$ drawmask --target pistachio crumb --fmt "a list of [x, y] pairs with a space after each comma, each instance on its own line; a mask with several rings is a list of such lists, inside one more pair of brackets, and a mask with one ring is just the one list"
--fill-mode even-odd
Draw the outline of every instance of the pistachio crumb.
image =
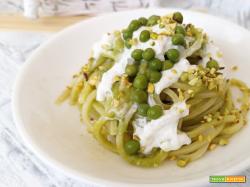
[[223, 56], [223, 55], [219, 50], [216, 54], [216, 55], [218, 58], [222, 58]]
[[232, 72], [233, 71], [237, 71], [238, 70], [238, 66], [235, 65], [231, 67]]
[[91, 78], [88, 82], [90, 85], [95, 86], [97, 84], [98, 76], [95, 76], [91, 77]]
[[192, 86], [194, 86], [198, 81], [199, 80], [198, 77], [193, 78], [192, 80], [190, 80], [188, 84]]
[[228, 144], [228, 140], [223, 138], [222, 137], [219, 141], [219, 145], [224, 146], [222, 145], [227, 145]]
[[113, 105], [114, 107], [118, 107], [119, 105], [119, 101], [116, 99], [113, 100]]
[[113, 80], [113, 83], [119, 81], [120, 79], [120, 77], [119, 76], [115, 76]]
[[171, 69], [171, 71], [173, 74], [177, 74], [177, 70], [175, 69]]
[[172, 160], [176, 160], [176, 156], [172, 156], [168, 159]]
[[212, 151], [213, 150], [218, 146], [215, 144], [210, 144], [209, 149], [210, 150]]
[[188, 163], [188, 161], [187, 160], [179, 159], [181, 160], [177, 160], [177, 165], [180, 167], [185, 167]]
[[147, 89], [148, 94], [149, 93], [153, 93], [154, 91], [154, 85], [151, 83], [149, 83]]
[[199, 135], [198, 137], [198, 141], [203, 141], [204, 138], [203, 135]]
[[154, 32], [151, 32], [150, 37], [151, 39], [156, 40], [158, 38], [158, 34]]

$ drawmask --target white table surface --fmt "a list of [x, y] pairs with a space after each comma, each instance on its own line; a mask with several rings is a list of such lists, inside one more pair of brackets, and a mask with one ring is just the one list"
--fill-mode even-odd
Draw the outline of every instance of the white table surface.
[[[42, 43], [51, 37], [54, 34], [46, 33], [12, 32], [0, 32], [0, 187], [82, 187], [89, 187], [94, 186], [68, 177], [64, 175], [59, 171], [53, 169], [42, 162], [31, 152], [26, 148], [17, 131], [13, 119], [11, 109], [11, 96], [13, 84], [16, 76], [21, 66], [32, 52], [35, 49]], [[234, 1], [236, 0], [202, 0], [198, 2], [194, 0], [175, 0], [162, 0], [157, 4], [162, 6], [179, 7], [189, 9], [207, 10], [209, 13], [219, 15], [235, 22], [249, 29], [250, 27], [250, 1], [242, 0]], [[250, 178], [250, 169], [249, 169], [239, 174], [247, 175], [247, 183], [243, 184], [208, 184], [208, 186], [250, 186], [250, 182], [248, 182]], [[0, 5], [0, 10], [15, 9], [15, 5], [12, 0], [1, 0]]]

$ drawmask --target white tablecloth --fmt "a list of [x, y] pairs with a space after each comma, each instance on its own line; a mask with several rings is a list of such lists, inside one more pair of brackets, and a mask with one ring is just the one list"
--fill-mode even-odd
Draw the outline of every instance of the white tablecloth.
[[[12, 87], [20, 67], [35, 48], [53, 35], [49, 33], [7, 32], [0, 32], [0, 114], [0, 187], [51, 187], [89, 187], [93, 185], [87, 184], [68, 177], [53, 169], [43, 163], [25, 147], [16, 129], [13, 119], [11, 109], [11, 99]], [[232, 0], [224, 0], [220, 1], [216, 0], [203, 0], [199, 1], [192, 0], [188, 1], [178, 0], [162, 0], [157, 4], [163, 6], [177, 7], [207, 11], [213, 14], [219, 15], [236, 22], [247, 28], [250, 28], [250, 2], [243, 0], [234, 1]], [[0, 11], [3, 10], [15, 11], [15, 9], [20, 11], [21, 9], [15, 2], [14, 0], [1, 0], [0, 5]], [[247, 175], [248, 179], [250, 178], [250, 169], [240, 174]], [[208, 184], [210, 186], [228, 186], [228, 184]], [[236, 186], [250, 186], [250, 181], [245, 184], [239, 184]]]

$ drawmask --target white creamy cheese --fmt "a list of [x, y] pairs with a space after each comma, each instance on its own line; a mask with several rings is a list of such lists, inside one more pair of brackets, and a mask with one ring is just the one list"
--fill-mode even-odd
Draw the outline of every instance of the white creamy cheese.
[[135, 130], [134, 135], [138, 136], [140, 140], [140, 145], [144, 148], [143, 153], [148, 154], [154, 148], [160, 148], [165, 151], [178, 150], [182, 145], [191, 144], [191, 139], [184, 133], [177, 132], [177, 128], [179, 120], [189, 114], [189, 110], [184, 100], [183, 102], [179, 102], [174, 104], [169, 110], [165, 110], [163, 115], [159, 119], [149, 121], [145, 118], [140, 118], [134, 121], [134, 126]]
[[113, 65], [113, 67], [103, 74], [102, 78], [99, 84], [98, 83], [96, 99], [99, 101], [104, 101], [106, 97], [111, 96], [112, 96], [112, 86], [114, 78], [114, 77], [119, 76], [120, 76], [125, 73], [125, 69], [127, 65], [128, 64], [133, 62], [133, 60], [131, 57], [130, 51], [129, 50], [125, 50], [125, 51], [121, 56], [118, 62]]
[[153, 96], [153, 94], [149, 94], [148, 97], [148, 103], [151, 107], [152, 106], [156, 105], [156, 102]]
[[156, 94], [160, 94], [162, 90], [168, 87], [172, 84], [178, 80], [182, 73], [187, 71], [192, 68], [193, 68], [197, 67], [194, 65], [190, 65], [187, 59], [181, 59], [180, 61], [173, 66], [174, 67], [168, 70], [162, 71], [162, 75], [161, 80], [154, 84], [155, 88], [155, 90]]
[[112, 33], [107, 33], [103, 35], [102, 39], [98, 42], [97, 42], [93, 45], [92, 52], [92, 57], [96, 59], [98, 59], [100, 55], [106, 51], [107, 51], [107, 48], [112, 48], [112, 47], [115, 37], [113, 33], [111, 34]]

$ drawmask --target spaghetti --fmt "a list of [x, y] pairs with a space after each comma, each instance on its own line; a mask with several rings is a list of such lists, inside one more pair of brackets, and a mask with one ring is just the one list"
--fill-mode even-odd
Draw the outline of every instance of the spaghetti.
[[[100, 144], [109, 150], [120, 155], [131, 164], [144, 167], [158, 167], [165, 159], [176, 160], [178, 166], [183, 167], [189, 163], [201, 157], [209, 150], [215, 149], [215, 145], [226, 145], [231, 137], [246, 124], [246, 116], [249, 109], [249, 90], [246, 84], [236, 79], [226, 79], [223, 75], [224, 67], [219, 51], [202, 31], [190, 24], [182, 24], [183, 18], [182, 13], [176, 13], [161, 17], [154, 15], [148, 18], [140, 18], [131, 22], [128, 27], [121, 32], [117, 31], [110, 33], [100, 42], [95, 44], [92, 56], [78, 74], [74, 75], [72, 82], [58, 98], [56, 102], [61, 103], [69, 99], [70, 104], [78, 106], [81, 112], [81, 117], [88, 130]], [[238, 100], [240, 107], [236, 107], [232, 97], [232, 87], [239, 89], [243, 95]]]

